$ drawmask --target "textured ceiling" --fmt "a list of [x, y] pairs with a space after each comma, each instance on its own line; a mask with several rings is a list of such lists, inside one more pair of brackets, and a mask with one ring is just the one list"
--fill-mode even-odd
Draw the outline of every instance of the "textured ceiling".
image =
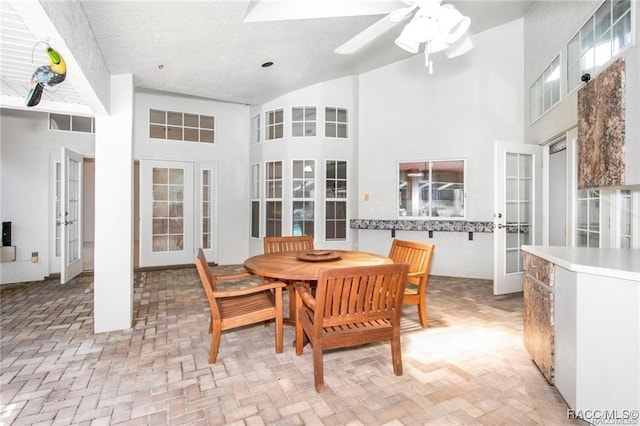
[[[260, 104], [288, 92], [322, 81], [368, 71], [411, 56], [393, 43], [401, 29], [401, 25], [391, 29], [354, 55], [344, 56], [333, 53], [337, 47], [384, 16], [379, 12], [405, 6], [402, 2], [378, 0], [297, 0], [293, 3], [281, 0], [191, 1], [105, 1], [79, 1], [81, 16], [69, 16], [70, 21], [81, 19], [87, 20], [109, 74], [132, 73], [136, 87], [248, 104]], [[23, 22], [24, 17], [12, 10], [11, 2], [2, 1], [2, 28], [0, 44], [2, 59], [0, 64], [2, 99], [26, 97], [30, 75], [37, 66], [48, 63], [43, 49], [35, 44], [43, 39], [42, 34], [35, 35], [32, 21], [28, 27]], [[506, 1], [465, 0], [449, 2], [472, 19], [471, 33], [476, 33], [523, 16], [533, 1]], [[69, 103], [83, 103], [83, 94], [70, 80], [60, 85], [57, 91], [44, 94], [49, 98]], [[341, 14], [337, 17], [307, 18], [320, 14], [313, 6], [324, 5], [323, 15]], [[350, 12], [329, 10], [347, 4], [356, 6]], [[267, 61], [275, 62], [272, 67], [262, 69], [261, 64]], [[360, 9], [368, 15], [358, 15]], [[56, 41], [46, 37], [52, 45]]]

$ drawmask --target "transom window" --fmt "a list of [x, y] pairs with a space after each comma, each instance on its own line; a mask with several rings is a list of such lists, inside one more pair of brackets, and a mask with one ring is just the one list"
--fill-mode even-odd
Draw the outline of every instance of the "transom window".
[[149, 109], [149, 137], [155, 139], [209, 143], [215, 143], [215, 118], [212, 116], [155, 109]]
[[292, 107], [292, 137], [316, 137], [316, 106], [304, 106], [302, 107]]
[[325, 107], [325, 137], [348, 138], [348, 109], [332, 107]]
[[399, 204], [398, 216], [402, 218], [407, 217], [436, 218], [462, 218], [466, 217], [465, 196], [465, 160], [440, 160], [438, 161], [401, 162], [398, 165], [398, 190]]
[[265, 113], [266, 117], [266, 140], [280, 139], [283, 138], [284, 120], [284, 116], [283, 109], [276, 109]]
[[542, 74], [530, 88], [529, 97], [530, 106], [529, 110], [530, 114], [530, 122], [532, 123], [549, 110], [560, 101], [560, 69], [559, 56], [557, 56], [550, 65], [546, 68]]
[[328, 241], [347, 240], [347, 162], [335, 160], [326, 160], [326, 167], [325, 192], [325, 239]]
[[631, 0], [607, 0], [602, 5], [567, 45], [567, 91], [571, 91], [580, 85], [582, 75], [588, 73], [592, 76], [611, 60], [615, 56], [631, 45]]
[[49, 129], [52, 130], [78, 132], [95, 133], [94, 124], [94, 119], [90, 117], [79, 116], [60, 114], [49, 113]]

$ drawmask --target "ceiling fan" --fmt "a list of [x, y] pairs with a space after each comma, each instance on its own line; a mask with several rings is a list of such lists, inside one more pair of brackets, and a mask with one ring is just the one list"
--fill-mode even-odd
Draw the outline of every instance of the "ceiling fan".
[[442, 0], [402, 0], [407, 6], [393, 11], [336, 49], [335, 52], [342, 55], [348, 55], [355, 54], [376, 38], [412, 16], [411, 20], [405, 26], [395, 44], [411, 53], [417, 53], [424, 42], [425, 64], [432, 73], [432, 62], [430, 58], [430, 54], [445, 50], [448, 58], [456, 57], [470, 50], [472, 46], [470, 39], [465, 34], [470, 25], [470, 19], [463, 15], [450, 4], [441, 5]]

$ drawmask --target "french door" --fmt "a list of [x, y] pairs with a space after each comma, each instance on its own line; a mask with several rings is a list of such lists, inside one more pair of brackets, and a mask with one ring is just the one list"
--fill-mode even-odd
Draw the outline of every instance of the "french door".
[[542, 148], [535, 145], [496, 141], [494, 149], [494, 294], [497, 295], [522, 291], [523, 264], [521, 246], [537, 244], [539, 240], [540, 210], [542, 166]]
[[215, 168], [211, 165], [200, 163], [152, 160], [140, 160], [140, 267], [188, 264], [192, 263], [198, 248], [202, 247], [209, 260], [216, 261], [215, 206]]
[[61, 276], [60, 281], [62, 285], [82, 272], [83, 263], [82, 256], [82, 182], [83, 156], [66, 148], [62, 148], [62, 156], [60, 182], [60, 209], [58, 222], [60, 227]]

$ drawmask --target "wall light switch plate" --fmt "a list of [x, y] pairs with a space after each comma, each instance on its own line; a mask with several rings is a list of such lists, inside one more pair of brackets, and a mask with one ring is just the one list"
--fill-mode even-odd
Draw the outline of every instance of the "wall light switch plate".
[[31, 257], [31, 262], [33, 263], [37, 263], [38, 261], [38, 252], [32, 252]]

